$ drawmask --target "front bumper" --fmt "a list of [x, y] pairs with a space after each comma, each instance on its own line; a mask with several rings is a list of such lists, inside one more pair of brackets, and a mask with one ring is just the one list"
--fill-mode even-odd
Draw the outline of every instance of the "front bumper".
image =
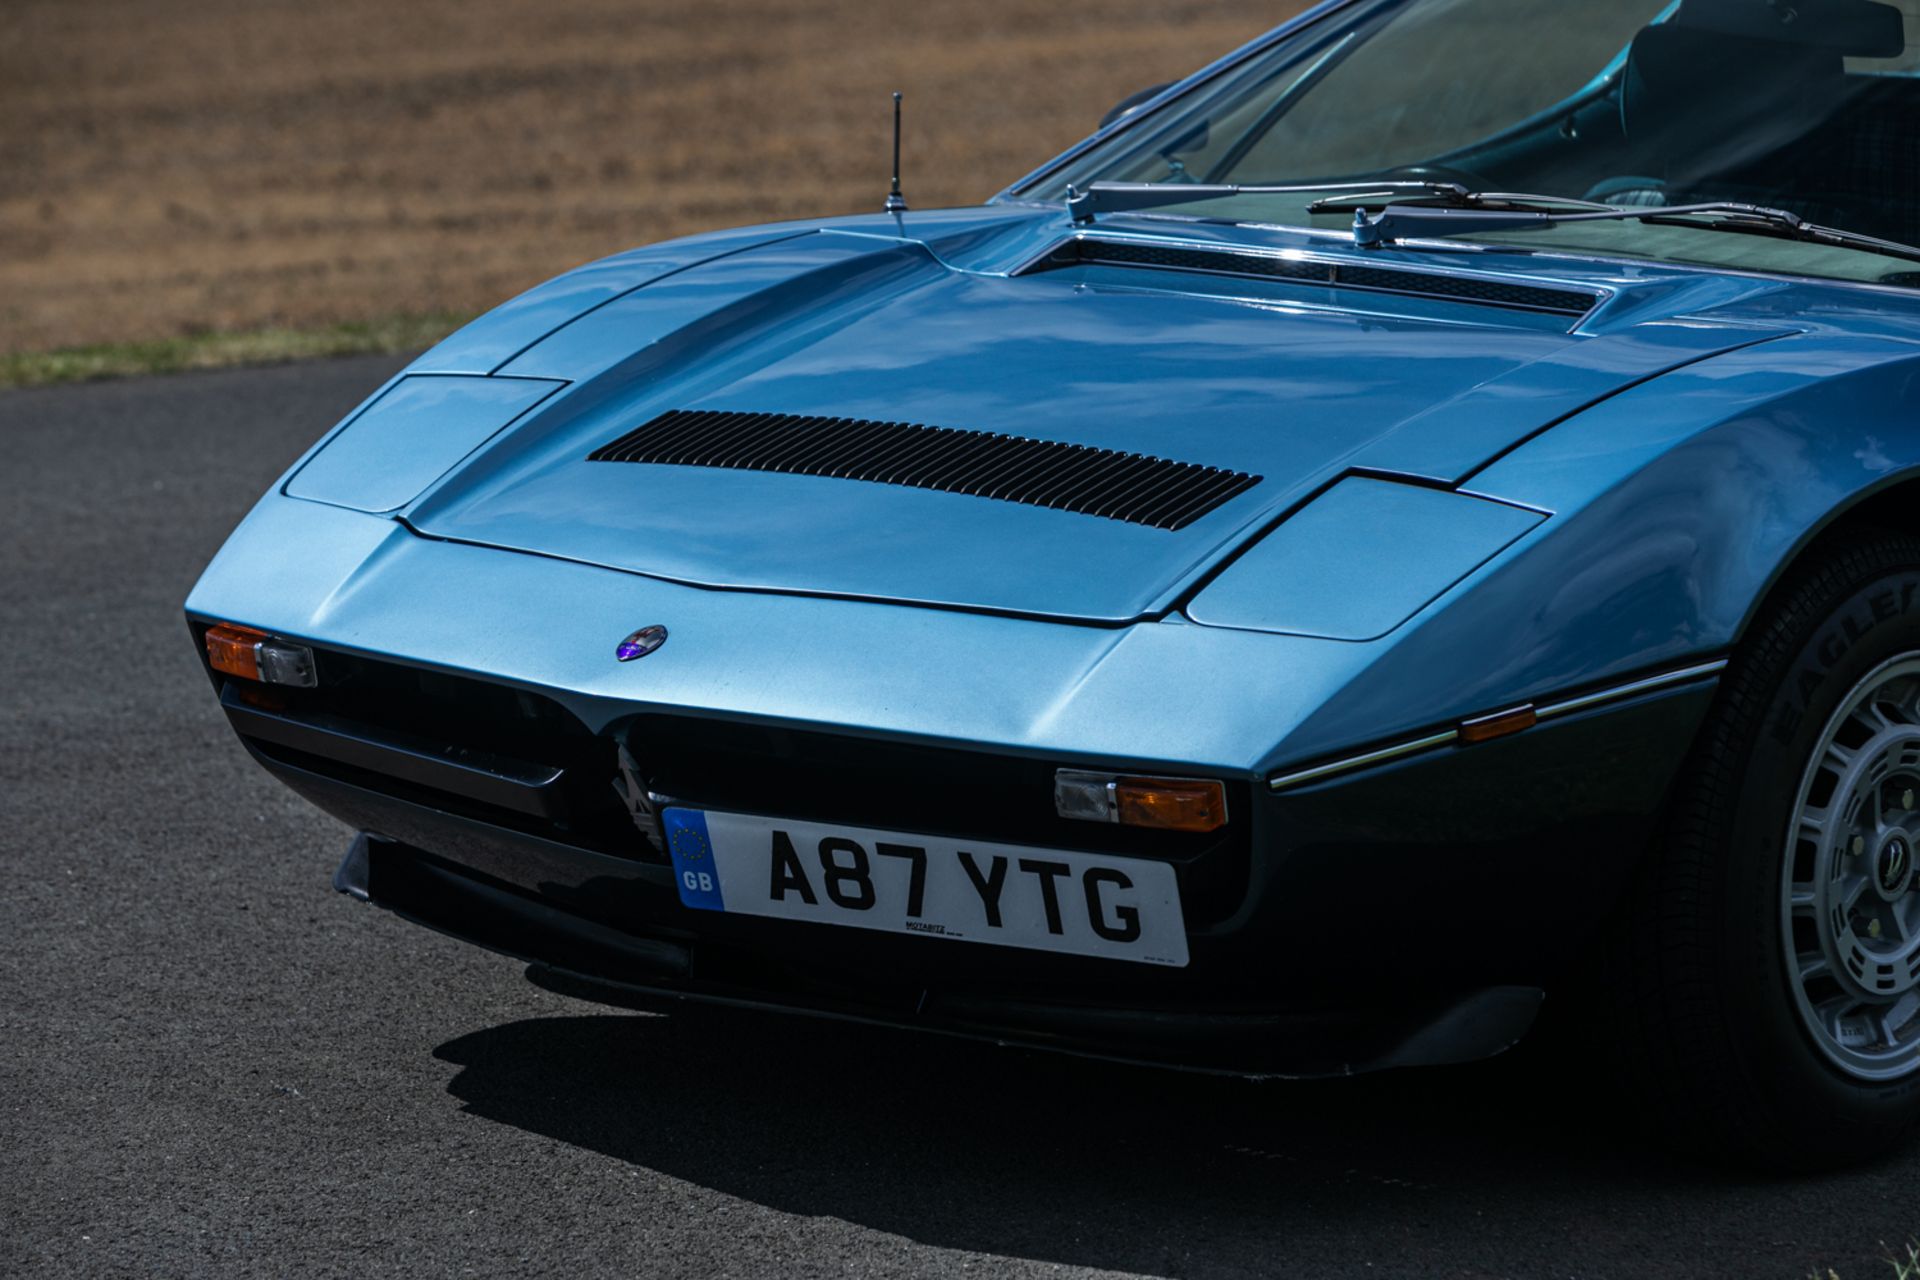
[[[397, 744], [424, 763], [411, 772], [367, 751], [397, 748], [347, 717], [261, 709], [223, 689], [232, 724], [256, 759], [296, 791], [363, 832], [336, 878], [338, 888], [439, 930], [529, 962], [545, 984], [618, 1005], [676, 996], [864, 1020], [1123, 1059], [1246, 1075], [1309, 1076], [1472, 1059], [1500, 1052], [1527, 1028], [1541, 996], [1610, 908], [1657, 811], [1675, 751], [1688, 740], [1712, 688], [1704, 682], [1562, 722], [1514, 740], [1412, 760], [1279, 796], [1243, 784], [1234, 793], [1236, 820], [1222, 835], [1170, 850], [1187, 908], [1191, 964], [1171, 969], [684, 909], [667, 863], [635, 831], [612, 789], [614, 742], [648, 731], [640, 754], [675, 759], [673, 729], [688, 735], [674, 787], [693, 803], [734, 809], [758, 792], [762, 811], [872, 824], [873, 807], [854, 808], [863, 787], [881, 795], [882, 776], [855, 764], [908, 750], [850, 739], [710, 724], [654, 715], [549, 740], [537, 766], [483, 750], [429, 751], [433, 717], [420, 707], [396, 710], [420, 735]], [[1016, 795], [958, 814], [950, 797], [930, 793], [893, 802], [918, 808], [930, 826], [1001, 838], [1035, 817]], [[1047, 764], [982, 755], [970, 773], [948, 753], [945, 772], [984, 776], [1044, 798]], [[1025, 843], [1077, 843], [1143, 857], [1142, 834], [1083, 823], [1026, 836]], [[743, 769], [721, 748], [741, 735], [757, 744], [786, 741], [791, 753], [765, 770]], [[825, 773], [784, 777], [825, 754]], [[883, 825], [915, 829], [881, 803]]]
[[[642, 989], [795, 1008], [1249, 1074], [1316, 1074], [1496, 1052], [1515, 1034], [1516, 989], [1547, 989], [1612, 908], [1713, 693], [1711, 678], [1573, 714], [1504, 740], [1421, 755], [1275, 794], [1262, 784], [1275, 767], [1312, 756], [1316, 710], [1378, 657], [1380, 647], [1182, 625], [1177, 617], [1109, 629], [855, 602], [702, 590], [555, 560], [420, 538], [396, 522], [270, 495], [224, 549], [187, 602], [190, 622], [240, 621], [314, 645], [322, 657], [400, 674], [337, 703], [257, 705], [221, 688], [236, 731], [262, 765], [369, 838], [359, 892], [428, 924], [618, 991]], [[688, 805], [1041, 846], [1080, 847], [1174, 862], [1187, 918], [1190, 965], [1176, 970], [686, 910], [613, 793], [616, 746], [631, 743], [661, 789]], [[1049, 785], [1055, 767], [1216, 777], [1228, 782], [1233, 823], [1217, 837], [1155, 844], [1148, 833], [1056, 818]], [[1433, 723], [1431, 707], [1491, 705], [1470, 687], [1407, 690], [1381, 737]], [[668, 625], [673, 640], [640, 662], [613, 662], [617, 639], [650, 621]], [[324, 694], [354, 689], [321, 673]]]
[[[680, 998], [885, 1025], [1180, 1069], [1248, 1076], [1306, 1077], [1468, 1061], [1490, 1056], [1514, 1044], [1531, 1025], [1542, 999], [1540, 989], [1521, 986], [1489, 988], [1397, 1007], [1353, 1007], [1321, 1012], [1159, 1007], [1114, 1000], [1098, 1003], [896, 981], [847, 983], [825, 966], [780, 960], [706, 937], [643, 937], [583, 918], [408, 845], [361, 835], [334, 876], [335, 888], [435, 930], [530, 963], [529, 978], [552, 991], [604, 1003], [651, 1010]], [[593, 892], [622, 894], [627, 876], [590, 876]]]

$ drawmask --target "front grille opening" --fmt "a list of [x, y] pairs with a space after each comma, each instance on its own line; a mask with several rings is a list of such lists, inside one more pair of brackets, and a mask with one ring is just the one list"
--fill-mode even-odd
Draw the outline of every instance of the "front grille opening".
[[465, 677], [317, 649], [318, 687], [287, 690], [286, 711], [331, 717], [397, 736], [442, 742], [450, 752], [480, 751], [565, 769], [562, 811], [551, 819], [500, 808], [307, 751], [251, 740], [256, 750], [304, 770], [404, 801], [611, 856], [646, 862], [667, 861], [644, 841], [614, 789], [618, 744], [627, 744], [651, 790], [669, 803], [771, 816], [1156, 859], [1176, 864], [1188, 927], [1204, 927], [1229, 917], [1245, 899], [1250, 873], [1251, 786], [1228, 781], [1229, 826], [1204, 834], [1148, 830], [1065, 819], [1054, 811], [1053, 776], [1059, 762], [676, 714], [644, 713], [596, 735], [558, 703], [542, 695]]
[[1259, 482], [1261, 476], [1154, 456], [983, 431], [828, 416], [672, 409], [589, 454], [588, 461], [723, 468], [808, 475], [922, 488], [1049, 508], [1170, 530], [1183, 528]]
[[318, 687], [282, 689], [287, 712], [324, 715], [381, 733], [385, 738], [440, 743], [452, 759], [467, 753], [501, 757], [565, 770], [558, 816], [544, 819], [422, 786], [284, 745], [254, 742], [256, 749], [306, 770], [384, 794], [593, 851], [628, 858], [654, 859], [612, 786], [616, 760], [614, 747], [547, 696], [475, 679], [317, 649]]
[[841, 734], [663, 714], [639, 715], [625, 727], [627, 741], [658, 792], [688, 805], [998, 842], [1086, 850], [1176, 863], [1189, 927], [1216, 923], [1237, 911], [1246, 894], [1250, 864], [1251, 788], [1241, 782], [1227, 782], [1229, 825], [1204, 834], [1149, 830], [1061, 818], [1054, 809], [1053, 778], [1061, 762], [867, 739]]
[[1595, 293], [1525, 284], [1482, 277], [1145, 242], [1073, 238], [1021, 274], [1085, 265], [1104, 265], [1280, 280], [1312, 285], [1462, 301], [1515, 310], [1583, 317], [1601, 301]]

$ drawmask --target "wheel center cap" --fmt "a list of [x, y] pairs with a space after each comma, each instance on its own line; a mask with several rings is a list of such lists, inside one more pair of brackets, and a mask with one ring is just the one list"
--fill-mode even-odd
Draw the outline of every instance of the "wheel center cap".
[[1912, 878], [1913, 864], [1912, 848], [1904, 836], [1894, 836], [1881, 846], [1875, 866], [1875, 878], [1880, 892], [1890, 899], [1905, 893]]

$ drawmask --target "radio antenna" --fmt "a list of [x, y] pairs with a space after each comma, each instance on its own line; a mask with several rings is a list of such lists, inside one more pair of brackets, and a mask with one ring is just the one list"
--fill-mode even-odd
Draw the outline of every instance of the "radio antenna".
[[884, 204], [884, 212], [897, 214], [908, 211], [909, 207], [901, 189], [900, 180], [900, 151], [902, 94], [896, 90], [892, 95], [893, 109], [893, 169], [891, 187]]

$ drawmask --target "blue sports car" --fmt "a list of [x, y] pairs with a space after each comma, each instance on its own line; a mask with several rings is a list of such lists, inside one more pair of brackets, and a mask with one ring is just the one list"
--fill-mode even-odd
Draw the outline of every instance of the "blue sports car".
[[1920, 4], [1844, 0], [1334, 0], [1182, 81], [1122, 102], [1093, 135], [979, 207], [766, 225], [665, 243], [583, 266], [498, 307], [416, 360], [303, 455], [230, 537], [185, 606], [224, 712], [260, 764], [360, 832], [335, 879], [344, 892], [527, 962], [536, 982], [621, 1005], [687, 998], [887, 1023], [1199, 1070], [1288, 1077], [1473, 1060], [1502, 1051], [1560, 994], [1672, 1127], [1735, 1157], [1793, 1168], [1857, 1158], [1897, 1142], [1920, 1113]]

